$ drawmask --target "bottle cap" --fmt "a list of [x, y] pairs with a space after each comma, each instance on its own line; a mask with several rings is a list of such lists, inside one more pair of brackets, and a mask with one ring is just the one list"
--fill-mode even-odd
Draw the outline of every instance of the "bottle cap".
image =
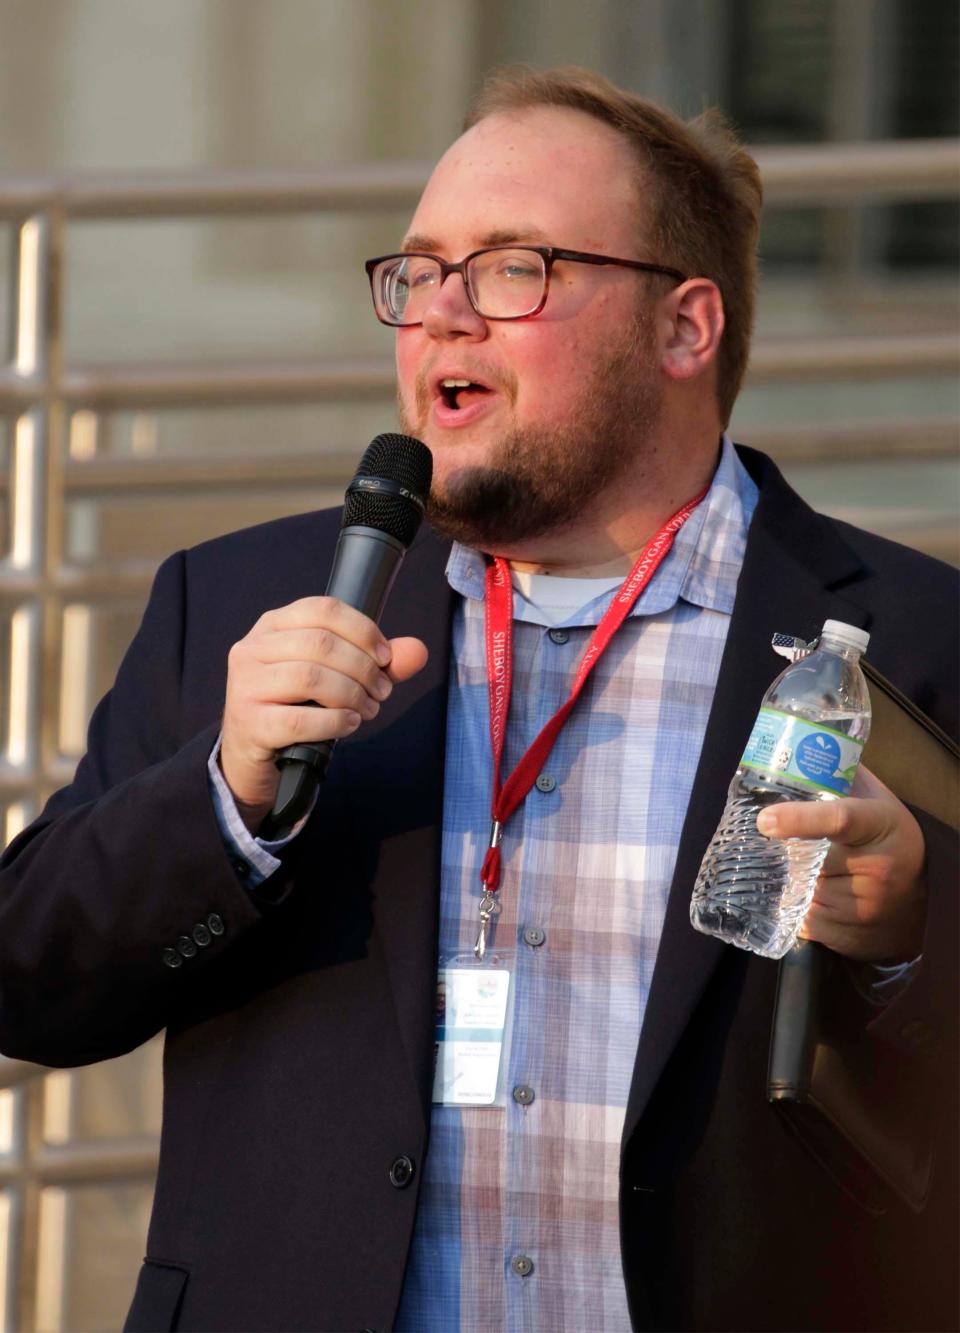
[[870, 634], [866, 631], [857, 627], [835, 620], [828, 620], [824, 623], [821, 638], [828, 638], [839, 641], [845, 645], [856, 648], [861, 653], [865, 651], [870, 639]]

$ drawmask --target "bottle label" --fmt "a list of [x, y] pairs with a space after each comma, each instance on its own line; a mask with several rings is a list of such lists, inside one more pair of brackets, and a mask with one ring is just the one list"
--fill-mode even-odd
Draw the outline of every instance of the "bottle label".
[[773, 775], [782, 775], [792, 783], [841, 796], [849, 794], [862, 753], [863, 741], [852, 738], [828, 726], [769, 708], [761, 708], [748, 741], [741, 763], [743, 767]]

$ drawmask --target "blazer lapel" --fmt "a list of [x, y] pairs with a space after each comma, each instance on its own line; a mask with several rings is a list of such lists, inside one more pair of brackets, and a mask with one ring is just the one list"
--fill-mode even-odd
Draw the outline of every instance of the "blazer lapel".
[[682, 833], [658, 954], [643, 1024], [627, 1111], [623, 1143], [627, 1142], [668, 1059], [727, 946], [694, 930], [689, 923], [689, 900], [704, 851], [720, 819], [729, 785], [766, 689], [785, 664], [771, 649], [772, 635], [778, 631], [813, 639], [828, 617], [867, 627], [868, 615], [846, 593], [862, 568], [859, 560], [828, 520], [815, 513], [791, 491], [772, 462], [753, 450], [740, 449], [741, 458], [760, 487], [760, 498], [751, 524], [737, 595], [697, 772]]

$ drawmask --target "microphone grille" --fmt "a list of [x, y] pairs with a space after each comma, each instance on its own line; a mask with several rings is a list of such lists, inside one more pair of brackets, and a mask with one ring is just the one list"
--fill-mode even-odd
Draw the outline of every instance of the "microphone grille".
[[[408, 547], [419, 528], [432, 477], [432, 454], [423, 443], [411, 437], [394, 433], [383, 433], [374, 438], [362, 456], [353, 481], [345, 497], [342, 526], [369, 526], [392, 536]], [[408, 491], [412, 495], [352, 489], [360, 478], [376, 478]]]
[[364, 453], [357, 468], [356, 476], [377, 476], [398, 482], [425, 501], [432, 480], [432, 456], [428, 448], [418, 439], [396, 433], [383, 433], [374, 438]]

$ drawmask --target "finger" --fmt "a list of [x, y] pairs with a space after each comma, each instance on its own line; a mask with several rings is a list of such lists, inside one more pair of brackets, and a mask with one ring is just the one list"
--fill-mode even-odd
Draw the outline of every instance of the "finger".
[[867, 919], [871, 912], [869, 900], [857, 894], [853, 879], [848, 876], [838, 876], [833, 879], [818, 881], [810, 910], [823, 914], [834, 920], [848, 924]]
[[806, 917], [799, 933], [800, 938], [820, 943], [834, 951], [850, 958], [866, 958], [872, 951], [871, 944], [861, 924], [850, 924], [839, 921], [831, 913], [811, 908]]
[[801, 935], [825, 942], [824, 936], [841, 929], [860, 930], [872, 920], [874, 914], [870, 902], [855, 895], [848, 882], [846, 888], [827, 889], [820, 883], [808, 909], [801, 930]]
[[389, 641], [392, 657], [386, 672], [393, 681], [398, 682], [409, 679], [424, 667], [428, 659], [428, 651], [426, 645], [418, 639], [410, 637], [399, 637]]
[[259, 662], [270, 665], [294, 662], [311, 665], [322, 665], [356, 681], [374, 698], [381, 701], [392, 692], [392, 682], [370, 654], [328, 629], [311, 627], [281, 630], [266, 635], [258, 642], [256, 655]]
[[889, 963], [909, 961], [918, 957], [923, 949], [923, 927], [910, 920], [883, 921], [879, 918], [860, 917], [848, 919], [820, 904], [814, 904], [808, 913], [800, 933], [801, 938], [818, 942], [838, 953], [855, 960]]
[[260, 740], [270, 751], [277, 751], [290, 745], [340, 739], [354, 732], [363, 720], [357, 711], [350, 709], [328, 708], [314, 708], [304, 705], [278, 705], [264, 710]]
[[311, 700], [322, 707], [334, 709], [347, 708], [357, 712], [367, 721], [379, 712], [379, 704], [358, 681], [340, 672], [316, 663], [304, 662], [280, 662], [262, 668], [262, 676], [253, 687], [261, 703], [295, 705]]
[[789, 802], [765, 808], [758, 816], [757, 828], [764, 836], [775, 837], [828, 838], [850, 848], [880, 839], [892, 831], [896, 820], [889, 803], [880, 800], [849, 797], [844, 799], [825, 801]]
[[338, 599], [324, 596], [301, 599], [286, 606], [266, 612], [257, 623], [257, 628], [266, 633], [295, 629], [328, 629], [369, 654], [384, 666], [390, 659], [390, 649], [385, 638], [373, 620]]
[[860, 845], [850, 845], [838, 842], [831, 842], [820, 872], [821, 878], [828, 879], [847, 876], [854, 877], [857, 881], [888, 877], [891, 858], [885, 844], [872, 842]]
[[852, 873], [853, 867], [851, 863], [855, 858], [856, 853], [851, 854], [852, 849], [841, 843], [831, 842], [823, 864], [820, 871], [821, 878], [829, 878], [846, 876]]

